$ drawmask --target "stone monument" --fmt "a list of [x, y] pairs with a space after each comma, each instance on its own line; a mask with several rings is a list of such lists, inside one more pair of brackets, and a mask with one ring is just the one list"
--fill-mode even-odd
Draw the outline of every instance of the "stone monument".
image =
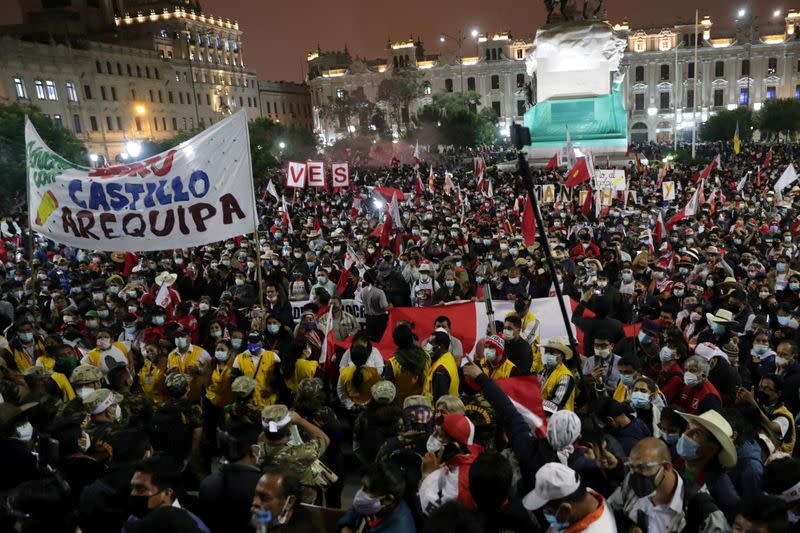
[[[609, 24], [594, 18], [602, 9], [602, 3], [594, 2], [595, 9], [589, 9], [590, 0], [584, 0], [582, 9], [572, 1], [547, 1], [549, 23], [538, 30], [531, 50], [526, 60], [528, 73], [536, 82], [536, 103], [524, 115], [524, 125], [530, 129], [532, 142], [527, 150], [530, 158], [549, 158], [565, 146], [568, 127], [573, 146], [584, 152], [590, 151], [596, 155], [609, 155], [627, 151], [628, 146], [627, 121], [621, 90], [623, 75], [619, 68], [628, 40], [617, 35]], [[560, 4], [560, 15], [554, 11], [555, 4]]]

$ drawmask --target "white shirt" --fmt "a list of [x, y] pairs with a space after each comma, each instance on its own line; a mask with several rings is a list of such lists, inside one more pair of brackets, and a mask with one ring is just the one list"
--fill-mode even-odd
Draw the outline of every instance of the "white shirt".
[[[385, 362], [380, 352], [373, 346], [370, 354], [364, 366], [378, 369], [378, 374], [382, 374], [384, 368]], [[350, 366], [352, 363], [349, 349], [344, 353], [340, 362], [340, 370]]]
[[[603, 511], [600, 517], [582, 530], [585, 533], [605, 533], [616, 532], [617, 530], [615, 519], [613, 513], [609, 508], [605, 500], [602, 500]], [[589, 493], [594, 495], [596, 498], [600, 499], [603, 497], [589, 489]], [[649, 528], [648, 533], [651, 533], [656, 530], [650, 529]]]
[[681, 476], [677, 476], [677, 483], [673, 497], [668, 505], [654, 505], [650, 497], [646, 497], [638, 499], [631, 509], [628, 516], [635, 521], [640, 510], [643, 511], [648, 518], [648, 533], [666, 533], [670, 531], [670, 525], [675, 516], [683, 511], [683, 482]]

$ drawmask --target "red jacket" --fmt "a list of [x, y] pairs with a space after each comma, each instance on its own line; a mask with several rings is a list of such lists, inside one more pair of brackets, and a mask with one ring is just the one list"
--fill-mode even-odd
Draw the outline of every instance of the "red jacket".
[[593, 242], [590, 242], [588, 246], [584, 249], [583, 245], [580, 243], [576, 245], [571, 248], [569, 253], [571, 258], [574, 260], [578, 257], [582, 256], [585, 258], [590, 258], [600, 260], [602, 260], [602, 255], [599, 246]]
[[682, 411], [690, 414], [697, 415], [702, 413], [711, 409], [718, 409], [722, 404], [720, 395], [716, 388], [709, 381], [705, 381], [702, 385], [695, 387], [684, 386], [681, 392], [677, 402]]

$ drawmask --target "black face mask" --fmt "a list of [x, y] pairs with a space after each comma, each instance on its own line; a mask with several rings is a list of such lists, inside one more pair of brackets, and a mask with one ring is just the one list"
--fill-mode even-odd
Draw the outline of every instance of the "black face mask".
[[658, 471], [655, 475], [647, 476], [633, 472], [629, 478], [629, 485], [631, 489], [638, 498], [642, 498], [654, 493], [660, 483], [655, 482], [658, 475]]
[[148, 504], [149, 496], [141, 496], [129, 495], [127, 504], [128, 510], [132, 515], [140, 519], [145, 517], [150, 511]]

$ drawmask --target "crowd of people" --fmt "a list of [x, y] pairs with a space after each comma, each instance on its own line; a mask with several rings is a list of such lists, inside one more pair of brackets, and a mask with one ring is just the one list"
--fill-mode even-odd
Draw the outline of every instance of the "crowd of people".
[[[197, 248], [138, 254], [72, 249], [25, 233], [25, 216], [7, 216], [0, 225], [0, 493], [0, 530], [27, 532], [195, 531], [492, 532], [510, 531], [675, 532], [780, 532], [800, 529], [800, 468], [796, 418], [800, 413], [800, 219], [800, 188], [796, 183], [777, 193], [772, 188], [800, 147], [786, 143], [770, 146], [744, 145], [738, 155], [726, 144], [704, 146], [697, 164], [675, 162], [665, 171], [652, 163], [664, 149], [649, 145], [627, 162], [628, 191], [600, 210], [585, 209], [577, 189], [564, 188], [563, 169], [534, 171], [536, 184], [556, 184], [556, 203], [541, 205], [544, 238], [526, 244], [522, 224], [526, 190], [519, 176], [497, 167], [510, 153], [485, 149], [486, 177], [475, 176], [472, 152], [449, 153], [446, 169], [434, 156], [353, 170], [347, 190], [281, 191], [286, 203], [261, 190], [257, 199], [260, 232]], [[389, 321], [393, 309], [484, 299], [513, 301], [513, 311], [497, 316], [474, 346], [457, 335], [447, 305], [439, 308], [431, 335], [419, 335], [414, 321]], [[535, 316], [530, 302], [553, 295], [556, 284], [573, 301], [571, 319], [579, 339], [542, 337], [543, 324], [561, 321], [561, 316]], [[499, 383], [524, 378], [546, 415], [546, 437]], [[382, 227], [391, 198], [383, 190], [404, 191], [392, 229]], [[705, 200], [693, 216], [673, 217], [702, 186]], [[661, 181], [675, 182], [677, 199], [663, 202]], [[353, 300], [363, 308], [363, 317], [342, 305]], [[697, 178], [716, 155], [722, 164]], [[282, 190], [282, 173], [275, 171], [271, 181]], [[547, 267], [545, 251], [553, 257], [555, 273]]]

